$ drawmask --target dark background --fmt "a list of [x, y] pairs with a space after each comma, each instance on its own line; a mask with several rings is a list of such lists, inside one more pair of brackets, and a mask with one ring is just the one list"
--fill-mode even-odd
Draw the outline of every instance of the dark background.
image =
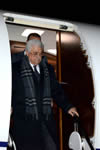
[[[76, 21], [84, 23], [99, 25], [100, 25], [100, 14], [99, 9], [100, 11], [99, 4], [98, 5], [97, 1], [89, 2], [88, 0], [87, 2], [83, 1], [77, 2], [79, 1], [67, 1], [69, 0], [63, 1], [57, 1], [59, 2], [53, 1], [54, 2], [50, 1], [47, 0], [43, 5], [43, 1], [36, 0], [34, 1], [30, 0], [32, 1], [27, 1], [21, 2], [20, 0], [20, 3], [15, 1], [9, 5], [9, 1], [8, 0], [7, 5], [0, 5], [0, 10], [5, 10], [13, 12], [22, 13], [22, 14], [31, 15], [39, 17], [42, 17], [61, 20], [68, 21]], [[41, 1], [42, 3], [42, 4], [40, 3]], [[3, 1], [2, 2], [3, 4]]]

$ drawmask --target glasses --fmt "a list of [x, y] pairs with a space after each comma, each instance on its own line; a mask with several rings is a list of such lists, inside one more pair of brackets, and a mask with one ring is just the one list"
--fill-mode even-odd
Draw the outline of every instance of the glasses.
[[36, 52], [32, 53], [30, 52], [29, 54], [34, 57], [40, 56], [41, 58], [43, 56], [43, 52], [40, 53]]

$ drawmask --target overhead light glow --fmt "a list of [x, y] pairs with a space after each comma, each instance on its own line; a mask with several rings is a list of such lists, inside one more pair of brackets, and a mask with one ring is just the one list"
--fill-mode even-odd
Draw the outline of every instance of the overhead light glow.
[[56, 49], [48, 49], [47, 52], [52, 54], [54, 55], [58, 54], [57, 53]]
[[33, 33], [37, 33], [41, 36], [44, 32], [43, 30], [31, 29], [25, 29], [23, 33], [22, 32], [22, 36], [26, 37], [30, 34]]

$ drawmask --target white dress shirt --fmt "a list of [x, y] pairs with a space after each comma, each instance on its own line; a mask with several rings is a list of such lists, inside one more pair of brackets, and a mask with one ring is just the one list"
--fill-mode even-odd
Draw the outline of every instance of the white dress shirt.
[[[39, 74], [40, 74], [40, 69], [39, 65], [36, 65], [36, 68]], [[35, 65], [30, 63], [31, 66], [33, 71], [34, 71], [34, 67]]]

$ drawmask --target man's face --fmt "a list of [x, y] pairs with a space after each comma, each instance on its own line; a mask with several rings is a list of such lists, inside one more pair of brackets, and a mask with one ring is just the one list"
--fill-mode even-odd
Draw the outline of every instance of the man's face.
[[41, 48], [38, 46], [34, 46], [32, 47], [30, 52], [27, 51], [26, 54], [28, 57], [30, 62], [35, 65], [39, 64], [41, 62], [42, 56], [43, 51], [42, 48]]

